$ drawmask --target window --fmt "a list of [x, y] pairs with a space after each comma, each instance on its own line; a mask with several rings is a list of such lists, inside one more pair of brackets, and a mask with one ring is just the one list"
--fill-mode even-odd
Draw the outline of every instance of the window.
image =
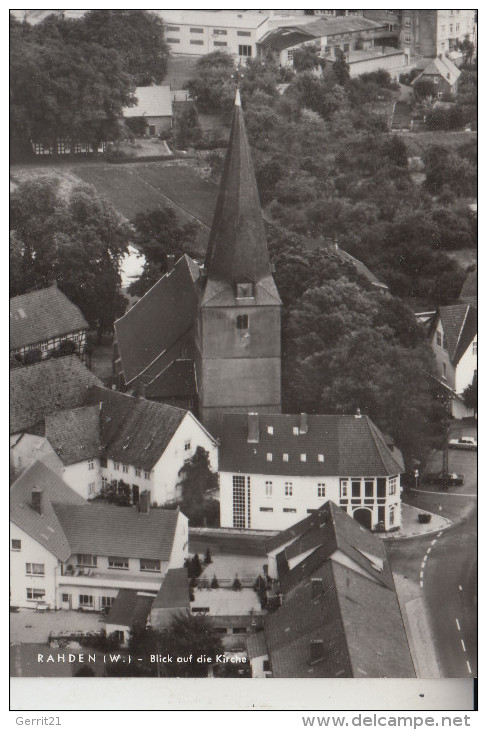
[[180, 31], [180, 27], [178, 26], [168, 26], [170, 25], [166, 26], [166, 30], [168, 31], [175, 32]]
[[472, 353], [473, 355], [477, 355], [477, 343], [475, 340], [472, 345]]
[[294, 436], [298, 436], [299, 434], [299, 427], [293, 427], [293, 434]]
[[286, 497], [288, 497], [292, 496], [293, 492], [293, 484], [290, 482], [286, 482], [285, 484], [284, 493]]
[[373, 480], [365, 480], [365, 497], [368, 498], [372, 498], [373, 496], [373, 490], [374, 484]]
[[317, 489], [319, 499], [320, 498], [322, 498], [326, 496], [326, 485], [323, 483], [319, 483]]
[[238, 50], [238, 52], [239, 56], [250, 57], [252, 56], [252, 47], [248, 45], [239, 45]]
[[101, 607], [104, 608], [110, 608], [113, 604], [115, 600], [115, 598], [114, 597], [106, 596], [102, 596], [101, 599]]
[[286, 513], [296, 513], [296, 509], [294, 508], [283, 508], [283, 512]]
[[232, 633], [235, 634], [245, 634], [247, 631], [246, 627], [233, 627], [232, 629]]
[[62, 602], [65, 603], [69, 603], [69, 594], [62, 593]]
[[199, 607], [192, 607], [191, 610], [192, 613], [201, 613], [206, 614], [210, 612], [210, 611], [209, 607], [203, 607], [197, 606]]
[[124, 473], [128, 473], [129, 469], [128, 465], [123, 464], [122, 467], [123, 474]]
[[160, 572], [161, 569], [160, 564], [160, 560], [144, 559], [140, 559], [140, 571], [153, 572]]
[[118, 470], [120, 469], [120, 465], [119, 462], [113, 461], [113, 468], [114, 470]]
[[249, 324], [249, 320], [248, 315], [238, 315], [236, 318], [236, 328], [240, 330], [244, 330], [248, 329]]
[[273, 428], [272, 426], [268, 426], [267, 428], [267, 432], [269, 435], [273, 435], [274, 431], [273, 432]]
[[390, 526], [394, 525], [395, 517], [395, 509], [392, 505], [389, 510], [389, 524]]
[[361, 484], [360, 480], [352, 480], [352, 498], [360, 498], [361, 490]]
[[79, 606], [82, 607], [91, 607], [91, 609], [94, 605], [93, 595], [83, 594], [79, 594]]
[[307, 458], [306, 453], [301, 453], [300, 456], [300, 461], [302, 462], [306, 462]]
[[436, 344], [441, 347], [442, 347], [442, 333], [439, 331], [437, 331], [436, 334]]
[[147, 480], [151, 479], [150, 478], [150, 472], [148, 471], [144, 471], [144, 478]]
[[[252, 282], [240, 282], [242, 283], [237, 283], [236, 288], [236, 298], [251, 298], [254, 296], [253, 291], [253, 286]], [[215, 45], [227, 45], [227, 43], [222, 44], [215, 41]]]
[[88, 554], [77, 554], [77, 566], [97, 567], [97, 556], [92, 555]]
[[267, 461], [271, 462], [273, 458], [273, 456], [271, 452], [268, 452], [266, 457], [267, 459]]
[[404, 42], [407, 44], [411, 43], [411, 36], [407, 34], [404, 37]]
[[237, 31], [237, 36], [244, 37], [249, 37], [251, 36], [251, 32], [247, 31]]
[[103, 476], [101, 480], [102, 484], [102, 488], [106, 488], [108, 485], [108, 478]]
[[21, 549], [21, 540], [17, 539], [12, 539], [11, 542], [11, 549], [16, 551], [20, 551]]
[[227, 628], [225, 627], [215, 627], [214, 629], [217, 634], [226, 635], [227, 633]]
[[88, 470], [94, 470], [94, 461], [93, 459], [89, 459], [88, 462]]
[[349, 43], [345, 43], [343, 49], [345, 53], [349, 52], [350, 48], [350, 44]]
[[450, 33], [453, 33], [453, 24], [450, 24]]
[[190, 33], [202, 33], [205, 31], [203, 30], [205, 29], [201, 28], [190, 27]]
[[292, 61], [293, 59], [293, 51], [292, 49], [288, 49], [287, 52], [287, 59], [288, 61]]
[[136, 468], [135, 471], [135, 475], [139, 477], [141, 476], [141, 469]]
[[233, 475], [233, 527], [240, 528], [245, 528], [245, 477], [240, 475]]
[[442, 377], [446, 379], [447, 374], [447, 370], [446, 363], [442, 363], [443, 367], [443, 375]]
[[36, 563], [26, 563], [26, 575], [34, 575], [45, 576], [45, 565]]
[[112, 569], [129, 569], [129, 559], [124, 557], [108, 557], [108, 567]]
[[270, 670], [270, 660], [263, 660], [263, 666], [262, 664], [263, 671], [269, 672]]
[[273, 508], [271, 507], [260, 507], [260, 511], [263, 512], [273, 512]]
[[187, 451], [191, 449], [191, 440], [186, 440], [184, 444], [184, 450]]
[[132, 485], [132, 503], [135, 505], [139, 503], [139, 486], [137, 485]]
[[88, 484], [88, 492], [90, 496], [96, 492], [96, 483], [94, 482]]
[[199, 45], [203, 46], [204, 43], [203, 40], [190, 40], [190, 44], [195, 45]]
[[324, 462], [324, 454], [318, 454], [318, 462]]
[[272, 488], [273, 486], [272, 481], [266, 481], [265, 484], [265, 493], [267, 497], [271, 497], [272, 495]]
[[380, 498], [385, 498], [386, 494], [386, 479], [384, 478], [378, 478], [377, 481], [377, 497]]
[[180, 40], [178, 39], [167, 37], [166, 40], [169, 43], [176, 44], [180, 43]]
[[284, 462], [288, 462], [289, 460], [289, 454], [285, 453], [283, 453], [283, 460]]
[[227, 35], [227, 30], [219, 29], [214, 29], [213, 32], [214, 35]]
[[28, 588], [26, 589], [27, 595], [27, 600], [42, 600], [45, 596], [45, 589], [37, 588]]
[[437, 84], [439, 83], [439, 78], [438, 76], [434, 76], [433, 79], [434, 83]]
[[46, 352], [48, 348], [48, 341], [45, 341], [40, 343], [41, 345], [41, 350], [42, 352]]
[[407, 17], [404, 19], [404, 23], [405, 27], [411, 27], [411, 18]]
[[100, 467], [105, 468], [107, 468], [107, 458], [105, 457], [100, 457]]
[[340, 491], [341, 497], [347, 497], [348, 495], [348, 480], [344, 479], [340, 479]]

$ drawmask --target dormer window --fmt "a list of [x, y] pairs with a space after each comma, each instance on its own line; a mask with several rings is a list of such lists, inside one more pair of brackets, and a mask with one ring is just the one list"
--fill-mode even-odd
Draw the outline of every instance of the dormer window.
[[249, 320], [248, 315], [244, 314], [246, 315], [238, 315], [236, 318], [236, 328], [240, 330], [247, 330], [249, 326]]
[[250, 282], [241, 282], [236, 284], [236, 299], [247, 298], [254, 298], [253, 284], [249, 281]]
[[318, 454], [318, 462], [322, 462], [323, 464], [324, 460], [324, 454]]
[[293, 435], [298, 436], [299, 434], [299, 427], [295, 426], [297, 427], [293, 427]]
[[273, 428], [272, 426], [268, 426], [267, 428], [267, 432], [269, 435], [273, 435]]

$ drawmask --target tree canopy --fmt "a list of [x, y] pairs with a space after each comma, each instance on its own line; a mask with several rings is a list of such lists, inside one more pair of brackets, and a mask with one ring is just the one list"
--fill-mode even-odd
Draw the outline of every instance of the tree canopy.
[[126, 251], [132, 232], [111, 207], [90, 185], [74, 186], [69, 193], [62, 191], [58, 180], [35, 179], [23, 182], [12, 192], [10, 204], [10, 253], [12, 268], [10, 296], [49, 286], [54, 281], [72, 302], [78, 305], [89, 323], [99, 334], [111, 330], [114, 320], [125, 311], [126, 300], [120, 293], [121, 279], [120, 272], [121, 260]]

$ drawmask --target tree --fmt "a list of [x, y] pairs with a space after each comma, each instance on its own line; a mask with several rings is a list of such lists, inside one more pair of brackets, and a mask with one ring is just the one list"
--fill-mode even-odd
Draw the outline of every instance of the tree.
[[474, 44], [468, 38], [463, 41], [458, 41], [458, 49], [462, 52], [464, 56], [464, 60], [467, 64], [471, 63], [474, 53], [475, 49]]
[[132, 503], [130, 486], [122, 480], [113, 480], [102, 486], [99, 493], [96, 498], [97, 500], [104, 501], [121, 506], [130, 506]]
[[293, 54], [293, 65], [297, 72], [310, 71], [324, 65], [324, 60], [319, 57], [319, 49], [313, 46], [305, 45], [294, 49]]
[[165, 637], [165, 642], [168, 652], [175, 657], [188, 657], [192, 655], [192, 661], [169, 666], [169, 675], [181, 677], [205, 677], [208, 673], [208, 664], [196, 662], [196, 657], [203, 655], [214, 660], [223, 650], [221, 638], [214, 628], [210, 619], [202, 615], [192, 615], [180, 614], [173, 617]]
[[75, 344], [72, 340], [68, 339], [60, 343], [60, 345], [52, 351], [51, 350], [50, 357], [53, 358], [57, 358], [66, 356], [76, 354], [77, 349]]
[[200, 57], [193, 71], [193, 75], [188, 81], [186, 85], [199, 110], [203, 112], [212, 113], [228, 112], [234, 104], [235, 92], [235, 67], [233, 58], [229, 54], [219, 51]]
[[123, 108], [135, 104], [132, 77], [124, 71], [122, 60], [117, 51], [80, 38], [71, 41], [64, 31], [72, 25], [52, 16], [30, 30], [12, 22], [10, 55], [11, 133], [15, 152], [29, 149], [31, 141], [52, 145], [55, 153], [59, 140], [70, 144], [73, 150], [76, 142], [89, 142], [96, 151], [101, 141], [116, 139], [120, 133], [119, 122]]
[[205, 495], [210, 491], [218, 487], [218, 479], [217, 474], [211, 470], [209, 458], [209, 452], [199, 445], [194, 454], [183, 466], [179, 472], [180, 480], [177, 485], [181, 487], [182, 497], [182, 501], [181, 506], [182, 510], [190, 519], [190, 523], [194, 525], [194, 518], [198, 515], [200, 511], [204, 511]]
[[188, 103], [175, 115], [175, 131], [174, 142], [178, 149], [185, 149], [189, 146], [200, 140], [202, 135], [202, 131], [199, 123], [197, 110], [193, 103]]
[[138, 214], [133, 222], [135, 232], [134, 245], [138, 251], [145, 259], [143, 270], [141, 276], [129, 286], [129, 293], [140, 297], [168, 271], [168, 256], [173, 255], [178, 259], [185, 251], [190, 253], [193, 247], [198, 228], [194, 221], [182, 223], [172, 208], [166, 207], [157, 210]]
[[337, 49], [335, 53], [335, 61], [333, 65], [333, 70], [336, 77], [338, 83], [342, 86], [346, 85], [350, 78], [350, 69], [349, 65], [346, 61], [346, 57], [344, 53], [341, 49]]
[[414, 85], [414, 95], [416, 99], [424, 99], [430, 97], [436, 96], [436, 90], [434, 82], [430, 79], [422, 78], [418, 79]]
[[465, 406], [469, 409], [473, 410], [475, 415], [477, 414], [478, 402], [478, 384], [477, 379], [475, 376], [472, 383], [466, 387], [462, 394]]
[[210, 587], [213, 589], [218, 589], [219, 587], [219, 583], [215, 573], [211, 582]]
[[121, 280], [121, 262], [131, 235], [130, 229], [104, 199], [89, 185], [74, 186], [69, 193], [61, 192], [59, 180], [33, 179], [21, 183], [11, 195], [10, 208], [10, 228], [15, 245], [11, 248], [16, 274], [11, 281], [11, 297], [51, 285], [53, 280], [72, 302], [78, 305], [92, 328], [98, 330], [98, 335], [111, 330], [114, 320], [125, 312], [126, 299], [120, 294]]
[[209, 546], [206, 551], [204, 561], [205, 565], [208, 565], [212, 563], [212, 558]]
[[237, 575], [234, 580], [232, 585], [232, 589], [235, 591], [241, 591], [242, 589], [242, 584]]

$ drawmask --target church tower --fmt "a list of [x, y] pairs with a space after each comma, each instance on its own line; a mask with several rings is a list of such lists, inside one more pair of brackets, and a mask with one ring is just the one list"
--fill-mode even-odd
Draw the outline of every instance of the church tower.
[[199, 305], [196, 366], [199, 401], [199, 417], [209, 429], [218, 435], [221, 413], [257, 411], [261, 413], [279, 413], [281, 409], [281, 363], [280, 318], [282, 304], [272, 276], [254, 169], [246, 133], [239, 91], [237, 90], [230, 137], [220, 188], [209, 240]]

